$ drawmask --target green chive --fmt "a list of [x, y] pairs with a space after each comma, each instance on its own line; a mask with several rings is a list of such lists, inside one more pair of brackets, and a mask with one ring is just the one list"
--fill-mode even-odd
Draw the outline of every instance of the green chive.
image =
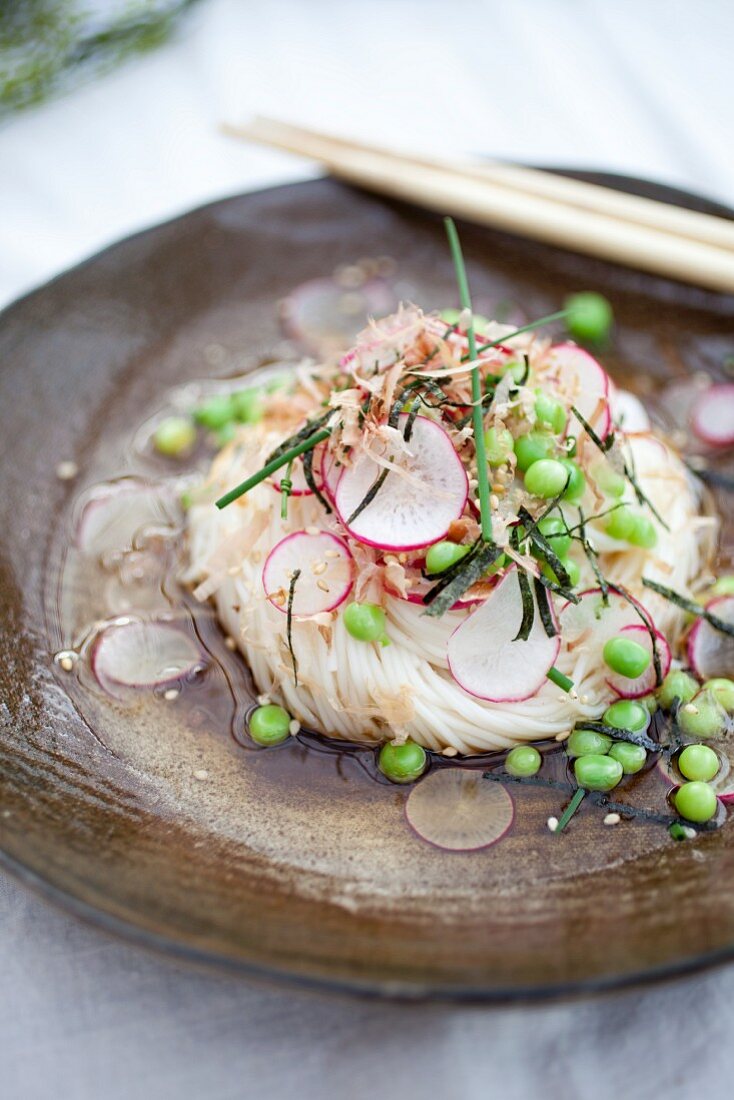
[[299, 444], [278, 457], [271, 460], [266, 466], [216, 501], [216, 507], [222, 509], [249, 491], [283, 466], [287, 466], [292, 460], [310, 450], [319, 443], [329, 438], [331, 433], [329, 429], [322, 429]]

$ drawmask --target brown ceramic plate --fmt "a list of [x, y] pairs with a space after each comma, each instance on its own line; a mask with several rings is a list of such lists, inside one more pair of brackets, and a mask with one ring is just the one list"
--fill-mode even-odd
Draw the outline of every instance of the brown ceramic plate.
[[[367, 255], [396, 257], [400, 274], [427, 308], [455, 300], [454, 281], [440, 219], [325, 180], [225, 200], [122, 242], [12, 306], [0, 319], [1, 500], [0, 523], [0, 844], [2, 865], [74, 911], [141, 943], [241, 971], [330, 988], [397, 996], [498, 1000], [598, 989], [709, 965], [734, 955], [734, 826], [689, 844], [672, 844], [665, 830], [607, 829], [590, 813], [561, 839], [543, 829], [548, 804], [529, 796], [508, 841], [480, 853], [455, 855], [436, 850], [412, 836], [403, 819], [404, 790], [373, 782], [359, 755], [336, 754], [293, 742], [273, 752], [244, 751], [230, 735], [231, 700], [222, 677], [218, 705], [205, 693], [171, 706], [158, 697], [132, 711], [101, 700], [53, 663], [63, 638], [64, 600], [59, 601], [58, 580], [78, 493], [102, 478], [138, 468], [126, 446], [136, 426], [184, 380], [250, 369], [281, 340], [275, 303], [296, 284]], [[570, 289], [598, 288], [613, 301], [619, 330], [607, 363], [635, 389], [651, 396], [671, 376], [702, 370], [716, 375], [731, 348], [734, 300], [496, 233], [463, 226], [476, 302], [511, 299], [533, 317], [552, 311]], [[248, 677], [210, 631], [216, 676], [226, 667], [241, 702], [249, 697]], [[617, 180], [614, 184], [706, 210], [707, 203], [645, 184]], [[56, 478], [57, 463], [72, 460], [80, 467], [75, 482]]]

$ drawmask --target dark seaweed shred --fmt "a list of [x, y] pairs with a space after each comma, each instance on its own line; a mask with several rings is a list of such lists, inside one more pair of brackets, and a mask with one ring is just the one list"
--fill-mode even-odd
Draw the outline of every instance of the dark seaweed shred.
[[694, 601], [657, 582], [642, 576], [643, 585], [667, 599], [692, 615], [705, 619], [713, 628], [730, 636], [734, 636], [734, 624], [726, 622]]
[[294, 686], [298, 688], [298, 664], [293, 647], [292, 636], [292, 610], [296, 583], [301, 574], [301, 569], [296, 569], [292, 574], [289, 585], [286, 626], [287, 645], [292, 660], [294, 681]]
[[425, 614], [432, 617], [441, 617], [475, 583], [477, 582], [499, 557], [502, 551], [495, 543], [479, 539], [473, 546], [470, 552], [459, 562], [446, 571], [441, 580], [429, 590], [422, 599], [427, 608]]
[[551, 608], [547, 590], [536, 578], [534, 581], [535, 595], [541, 620], [546, 634], [550, 638], [555, 637], [558, 633], [558, 629], [555, 623]]

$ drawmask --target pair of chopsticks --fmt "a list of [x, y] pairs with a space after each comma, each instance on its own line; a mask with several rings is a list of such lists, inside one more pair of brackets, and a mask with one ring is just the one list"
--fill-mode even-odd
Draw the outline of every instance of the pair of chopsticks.
[[398, 153], [379, 146], [348, 140], [269, 118], [256, 117], [244, 127], [224, 126], [225, 133], [315, 160], [336, 177], [369, 190], [414, 203], [443, 214], [451, 214], [551, 244], [718, 291], [734, 292], [734, 222], [537, 170], [502, 164], [455, 164], [435, 158]]

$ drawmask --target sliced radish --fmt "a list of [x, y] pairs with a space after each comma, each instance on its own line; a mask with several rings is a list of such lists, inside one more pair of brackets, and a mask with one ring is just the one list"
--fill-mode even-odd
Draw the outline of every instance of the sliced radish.
[[[590, 655], [591, 661], [598, 669], [606, 670], [603, 656], [605, 643], [629, 627], [643, 626], [639, 616], [629, 601], [611, 590], [608, 594], [608, 605], [604, 604], [600, 588], [594, 588], [580, 594], [579, 604], [568, 603], [561, 609], [560, 620], [564, 647], [568, 652], [583, 651]], [[651, 617], [639, 600], [633, 599], [633, 603], [652, 621]], [[610, 696], [622, 693], [607, 680], [610, 687]]]
[[517, 702], [532, 697], [545, 682], [547, 673], [556, 660], [560, 646], [560, 636], [549, 638], [545, 632], [534, 595], [535, 614], [528, 640], [515, 640], [523, 617], [522, 601], [516, 567], [511, 567], [482, 605], [461, 623], [449, 638], [447, 656], [450, 671], [457, 683], [471, 695], [492, 702]]
[[[386, 582], [386, 590], [394, 597], [410, 603], [423, 605], [423, 599], [426, 594], [440, 578], [436, 577], [430, 580], [420, 577], [404, 595], [393, 589]], [[476, 607], [486, 596], [480, 595], [475, 598], [461, 597], [455, 602], [449, 610], [453, 611]], [[494, 576], [491, 580], [495, 580]]]
[[[734, 673], [734, 637], [718, 630], [702, 618], [698, 618], [689, 633], [687, 644], [687, 654], [689, 664], [699, 678], [704, 680], [716, 677], [731, 677]], [[721, 596], [709, 601], [705, 608], [725, 622], [734, 625], [734, 596]]]
[[499, 783], [483, 779], [481, 771], [459, 768], [442, 768], [431, 773], [411, 790], [405, 808], [407, 821], [420, 838], [441, 849], [456, 852], [469, 852], [485, 848], [501, 839], [508, 832], [514, 817], [514, 803], [508, 791]]
[[691, 413], [691, 425], [698, 438], [711, 446], [719, 447], [731, 446], [734, 442], [734, 383], [713, 384], [697, 397]]
[[275, 545], [266, 559], [262, 573], [263, 586], [268, 600], [283, 613], [287, 613], [289, 589], [294, 572], [300, 570], [294, 589], [292, 612], [295, 616], [309, 616], [333, 610], [346, 599], [353, 586], [353, 558], [346, 543], [339, 537], [323, 531], [316, 534], [299, 531], [287, 536]]
[[[547, 358], [551, 369], [550, 381], [554, 375], [558, 386], [571, 395], [572, 402], [601, 438], [605, 437], [611, 429], [612, 422], [609, 402], [610, 382], [608, 375], [597, 361], [583, 349], [571, 343], [553, 346]], [[567, 431], [578, 435], [583, 426], [571, 415]]]
[[646, 432], [650, 430], [651, 422], [645, 407], [638, 397], [629, 391], [613, 387], [610, 392], [610, 402], [613, 420], [625, 433], [634, 432]]
[[[606, 682], [613, 691], [623, 698], [631, 699], [640, 698], [653, 692], [656, 687], [656, 676], [652, 653], [652, 638], [645, 626], [640, 623], [623, 627], [620, 633], [641, 645], [651, 654], [651, 662], [646, 671], [638, 678], [630, 679], [613, 672], [606, 677]], [[661, 676], [665, 676], [669, 670], [671, 662], [671, 652], [666, 638], [656, 629], [655, 634], [655, 646], [659, 657]]]
[[[720, 762], [720, 770], [710, 783], [720, 801], [726, 804], [734, 804], [734, 742], [722, 740], [715, 743], [709, 742], [704, 742], [716, 752]], [[687, 780], [682, 775], [674, 761], [661, 755], [656, 766], [656, 770], [668, 787], [679, 787]]]
[[110, 625], [99, 634], [91, 650], [91, 668], [100, 685], [113, 695], [121, 688], [142, 689], [161, 686], [182, 679], [204, 664], [203, 654], [191, 637], [178, 628], [162, 621], [127, 621]]
[[[444, 537], [451, 523], [462, 515], [468, 494], [468, 480], [464, 466], [446, 431], [433, 420], [419, 415], [414, 423], [407, 453], [397, 449], [393, 460], [405, 473], [390, 471], [375, 498], [350, 522], [351, 517], [384, 469], [366, 453], [360, 454], [352, 465], [343, 470], [336, 488], [335, 506], [347, 530], [361, 542], [387, 550], [408, 551], [430, 545]], [[409, 417], [404, 414], [399, 417], [398, 430], [402, 432]]]
[[133, 479], [127, 479], [119, 482], [101, 485], [95, 489], [83, 508], [76, 529], [76, 546], [84, 553], [100, 555], [117, 551], [121, 552], [131, 548], [137, 534], [144, 528], [170, 526], [174, 518], [174, 494], [169, 486], [162, 487]]

